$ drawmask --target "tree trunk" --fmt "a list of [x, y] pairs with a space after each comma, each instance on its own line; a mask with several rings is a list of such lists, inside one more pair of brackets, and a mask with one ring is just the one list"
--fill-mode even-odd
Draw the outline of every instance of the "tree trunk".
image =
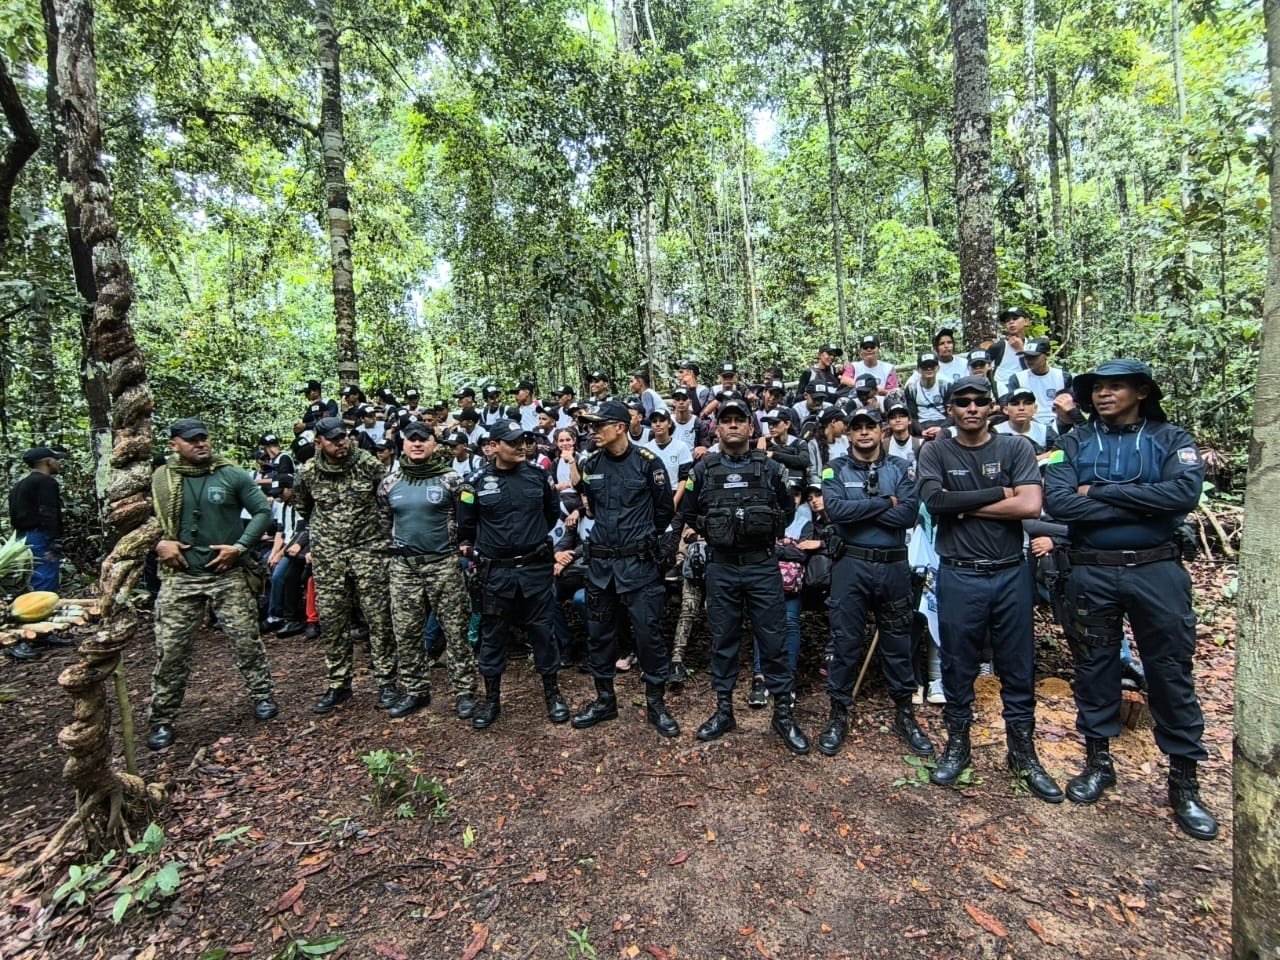
[[[1187, 98], [1183, 63], [1181, 51], [1180, 10], [1178, 0], [1170, 0], [1169, 17], [1170, 47], [1173, 70], [1179, 129], [1184, 129], [1187, 117]], [[1185, 218], [1189, 203], [1189, 165], [1188, 148], [1184, 145], [1180, 151], [1179, 168], [1180, 211]], [[1188, 271], [1192, 270], [1194, 263], [1194, 255], [1188, 244], [1184, 251], [1184, 261]]]
[[1129, 312], [1136, 310], [1136, 284], [1134, 248], [1127, 180], [1124, 171], [1115, 173], [1115, 192], [1124, 253], [1124, 281], [1126, 292], [1126, 307]]
[[1062, 205], [1061, 176], [1059, 164], [1059, 114], [1056, 70], [1051, 67], [1046, 73], [1047, 145], [1047, 153], [1051, 206], [1051, 222], [1055, 241], [1061, 243], [1064, 231], [1064, 223]]
[[961, 289], [961, 314], [966, 342], [975, 344], [994, 337], [998, 299], [991, 180], [991, 127], [986, 0], [949, 0], [954, 56], [954, 118], [953, 141], [958, 222], [958, 247]]
[[323, 160], [328, 228], [329, 232], [336, 336], [337, 371], [339, 384], [356, 384], [360, 381], [356, 334], [356, 310], [351, 243], [351, 214], [345, 171], [345, 151], [341, 86], [340, 49], [334, 24], [332, 0], [315, 0], [315, 19], [321, 87], [321, 113], [320, 136]]
[[747, 160], [747, 147], [744, 139], [744, 151], [743, 162], [739, 169], [739, 179], [743, 240], [744, 273], [747, 286], [747, 298], [749, 326], [753, 337], [757, 334], [759, 319], [759, 304], [754, 265], [754, 254], [751, 233], [751, 225], [748, 201], [746, 166]]
[[107, 174], [102, 162], [102, 133], [99, 119], [93, 37], [93, 9], [89, 0], [49, 0], [44, 9], [55, 16], [46, 26], [56, 61], [54, 125], [63, 131], [69, 192], [79, 214], [79, 230], [93, 262], [96, 295], [91, 334], [101, 359], [110, 365], [108, 387], [114, 412], [108, 520], [119, 539], [101, 566], [103, 629], [79, 647], [79, 660], [62, 672], [58, 681], [74, 702], [73, 719], [59, 734], [59, 743], [68, 754], [63, 777], [77, 790], [78, 805], [95, 796], [102, 800], [80, 817], [87, 827], [97, 826], [99, 842], [111, 842], [120, 824], [120, 797], [160, 800], [164, 791], [113, 767], [110, 731], [110, 705], [105, 686], [136, 629], [135, 615], [127, 597], [160, 530], [152, 515], [150, 492], [152, 427], [152, 398], [147, 384], [145, 360], [138, 349], [128, 318], [133, 296], [133, 283], [115, 219]]
[[1280, 0], [1264, 0], [1270, 96], [1270, 222], [1261, 355], [1259, 359], [1245, 501], [1245, 523], [1241, 549], [1236, 662], [1233, 761], [1234, 789], [1233, 956], [1239, 960], [1280, 956], [1280, 927], [1276, 925], [1274, 906], [1280, 896], [1280, 649], [1273, 641], [1280, 631], [1280, 458]]
[[0, 161], [0, 255], [9, 238], [12, 191], [18, 177], [26, 163], [39, 147], [40, 141], [8, 70], [5, 60], [0, 55], [0, 104], [9, 126], [9, 131], [12, 138]]
[[1039, 213], [1037, 181], [1035, 176], [1037, 129], [1036, 34], [1036, 0], [1023, 0], [1021, 29], [1023, 34], [1023, 79], [1022, 102], [1018, 117], [1017, 155], [1023, 200], [1023, 213], [1025, 236], [1026, 273], [1029, 277], [1035, 274], [1038, 257]]
[[838, 138], [835, 108], [835, 93], [829, 54], [824, 50], [821, 56], [822, 84], [822, 95], [827, 134], [829, 206], [832, 231], [831, 243], [834, 271], [837, 311], [841, 345], [848, 347], [847, 310], [845, 295], [845, 269], [842, 244], [843, 224], [840, 201], [841, 178], [838, 159]]

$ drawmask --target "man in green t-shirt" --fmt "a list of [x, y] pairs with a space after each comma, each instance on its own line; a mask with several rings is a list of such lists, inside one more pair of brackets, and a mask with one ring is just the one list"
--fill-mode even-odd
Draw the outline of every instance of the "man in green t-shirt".
[[[174, 454], [152, 477], [152, 494], [156, 513], [165, 535], [156, 547], [162, 584], [157, 602], [154, 626], [157, 653], [147, 744], [152, 750], [164, 749], [174, 740], [173, 726], [187, 687], [195, 636], [209, 605], [234, 647], [235, 663], [243, 676], [258, 720], [269, 720], [277, 715], [272, 678], [260, 634], [254, 591], [241, 557], [258, 543], [271, 523], [269, 502], [246, 471], [213, 454], [205, 424], [199, 419], [182, 419], [170, 425], [170, 446]], [[252, 515], [246, 526], [241, 519], [242, 509]]]

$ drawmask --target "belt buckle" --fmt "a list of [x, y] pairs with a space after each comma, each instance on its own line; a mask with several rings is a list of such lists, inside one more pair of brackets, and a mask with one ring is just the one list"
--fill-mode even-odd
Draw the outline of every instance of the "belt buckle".
[[1127, 567], [1132, 567], [1137, 566], [1137, 551], [1129, 550], [1120, 552], [1125, 561], [1124, 566]]

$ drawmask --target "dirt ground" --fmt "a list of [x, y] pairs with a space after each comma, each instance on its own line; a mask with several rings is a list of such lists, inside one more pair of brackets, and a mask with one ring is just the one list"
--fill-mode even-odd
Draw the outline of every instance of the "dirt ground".
[[[375, 709], [373, 679], [358, 675], [355, 700], [328, 719], [310, 713], [324, 686], [322, 650], [302, 637], [268, 641], [282, 713], [275, 722], [255, 724], [222, 634], [206, 630], [173, 747], [156, 755], [141, 746], [153, 653], [148, 621], [126, 657], [143, 776], [173, 784], [172, 806], [154, 815], [168, 834], [160, 859], [178, 862], [182, 882], [175, 899], [112, 926], [110, 890], [91, 909], [46, 906], [52, 890], [6, 894], [0, 919], [0, 956], [136, 958], [318, 956], [328, 934], [345, 938], [329, 955], [369, 958], [582, 957], [702, 958], [1033, 957], [1206, 958], [1230, 953], [1233, 622], [1223, 591], [1231, 570], [1196, 564], [1202, 622], [1197, 668], [1211, 760], [1202, 766], [1203, 793], [1224, 827], [1216, 843], [1192, 841], [1174, 828], [1164, 800], [1165, 765], [1145, 728], [1127, 732], [1114, 744], [1120, 783], [1098, 806], [1046, 805], [1021, 791], [1005, 770], [997, 680], [982, 681], [975, 734], [975, 781], [962, 791], [916, 785], [902, 745], [887, 732], [892, 708], [877, 677], [865, 693], [842, 755], [791, 757], [768, 729], [769, 711], [749, 711], [739, 684], [738, 731], [711, 745], [692, 736], [713, 705], [703, 669], [670, 702], [684, 732], [668, 742], [643, 722], [643, 684], [634, 672], [618, 680], [624, 716], [589, 732], [546, 722], [537, 678], [525, 657], [512, 662], [498, 724], [482, 733], [453, 718], [444, 670], [433, 672], [436, 700], [427, 711], [398, 722]], [[55, 737], [69, 710], [53, 679], [73, 653], [60, 650], [33, 664], [0, 661], [0, 850], [0, 882], [38, 849], [72, 811]], [[1039, 749], [1049, 771], [1065, 781], [1081, 764], [1065, 655], [1041, 622]], [[438, 783], [449, 800], [440, 817], [424, 799], [411, 819], [373, 812], [363, 754], [379, 748], [413, 752], [412, 768]], [[807, 617], [798, 717], [813, 737], [826, 721], [826, 701], [817, 672], [821, 621]], [[566, 670], [561, 683], [574, 708], [590, 698], [590, 677]], [[925, 706], [921, 722], [941, 742], [940, 708]]]

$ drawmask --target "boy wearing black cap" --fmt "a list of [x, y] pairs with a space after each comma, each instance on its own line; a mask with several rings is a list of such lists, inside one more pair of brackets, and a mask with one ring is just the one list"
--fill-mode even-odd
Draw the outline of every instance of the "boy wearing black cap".
[[1061, 391], [1070, 390], [1072, 383], [1071, 374], [1061, 367], [1051, 366], [1049, 362], [1050, 342], [1047, 338], [1037, 338], [1026, 341], [1023, 353], [1025, 368], [1017, 371], [1004, 385], [1009, 390], [1030, 390], [1038, 407], [1034, 417], [1037, 423], [1047, 427], [1053, 427], [1056, 421], [1054, 400]]
[[1205, 467], [1194, 439], [1187, 431], [1168, 423], [1160, 403], [1161, 392], [1145, 363], [1124, 359], [1110, 361], [1075, 379], [1076, 401], [1093, 419], [1062, 436], [1046, 468], [1047, 504], [1053, 519], [1069, 524], [1071, 543], [1067, 599], [1072, 621], [1064, 625], [1074, 654], [1077, 727], [1086, 740], [1087, 759], [1083, 771], [1068, 783], [1067, 796], [1075, 803], [1093, 803], [1116, 781], [1108, 740], [1120, 733], [1122, 621], [1127, 615], [1145, 668], [1157, 745], [1169, 757], [1168, 800], [1180, 828], [1197, 839], [1214, 839], [1218, 822], [1200, 799], [1196, 764], [1208, 758], [1203, 743], [1203, 717], [1191, 673], [1197, 639], [1190, 581], [1173, 533], [1200, 500]]
[[941, 365], [940, 357], [931, 351], [919, 354], [917, 365], [917, 374], [908, 385], [904, 392], [904, 398], [911, 416], [926, 439], [934, 439], [947, 424], [945, 387], [939, 380]]
[[312, 379], [297, 391], [305, 395], [308, 403], [300, 422], [294, 425], [295, 434], [301, 433], [320, 419], [324, 417], [339, 417], [338, 405], [333, 399], [327, 400], [322, 399], [323, 387], [322, 382]]
[[936, 785], [954, 785], [971, 760], [969, 732], [973, 717], [974, 687], [988, 630], [1000, 681], [1008, 748], [1007, 764], [1037, 797], [1048, 802], [1062, 802], [1063, 792], [1040, 764], [1033, 742], [1035, 725], [1034, 648], [1031, 571], [1024, 555], [1022, 519], [1039, 519], [1042, 503], [1040, 476], [1031, 447], [1020, 439], [991, 433], [988, 422], [993, 398], [986, 377], [965, 377], [952, 386], [949, 408], [957, 433], [922, 445], [917, 464], [919, 494], [936, 523], [935, 547], [940, 559], [937, 586], [947, 745], [930, 778]]
[[845, 368], [840, 378], [841, 387], [857, 387], [859, 378], [868, 374], [875, 378], [877, 393], [882, 396], [899, 388], [898, 376], [893, 365], [881, 359], [879, 338], [872, 335], [865, 335], [859, 343], [860, 359]]

